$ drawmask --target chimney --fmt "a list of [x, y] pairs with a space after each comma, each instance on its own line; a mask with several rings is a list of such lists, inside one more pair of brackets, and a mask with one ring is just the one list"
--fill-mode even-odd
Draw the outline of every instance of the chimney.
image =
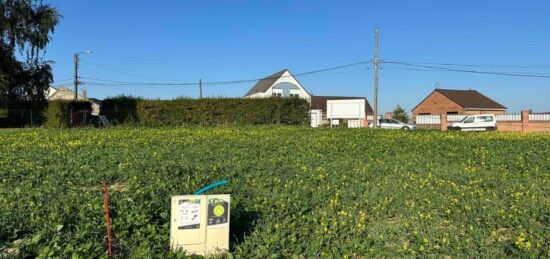
[[82, 90], [82, 95], [84, 100], [87, 100], [87, 91], [84, 87]]

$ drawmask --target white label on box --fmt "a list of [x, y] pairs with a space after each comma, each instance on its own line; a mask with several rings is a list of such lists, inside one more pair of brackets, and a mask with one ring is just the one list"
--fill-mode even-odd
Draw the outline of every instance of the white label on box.
[[178, 201], [179, 207], [179, 212], [180, 216], [178, 224], [178, 229], [196, 229], [200, 228], [200, 199], [183, 199]]

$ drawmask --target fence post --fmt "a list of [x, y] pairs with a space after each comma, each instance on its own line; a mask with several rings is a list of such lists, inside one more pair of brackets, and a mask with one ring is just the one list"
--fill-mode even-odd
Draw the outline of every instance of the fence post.
[[522, 110], [521, 114], [522, 128], [522, 132], [526, 132], [529, 131], [529, 111], [527, 110]]
[[440, 114], [440, 127], [442, 131], [446, 131], [447, 129], [447, 116], [446, 112], [444, 112]]

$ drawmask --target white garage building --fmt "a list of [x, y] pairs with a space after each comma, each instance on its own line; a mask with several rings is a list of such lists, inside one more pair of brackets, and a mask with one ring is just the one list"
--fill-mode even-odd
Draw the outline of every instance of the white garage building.
[[322, 96], [312, 96], [289, 71], [285, 69], [259, 80], [245, 95], [244, 98], [265, 98], [274, 96], [277, 97], [294, 97], [307, 99], [311, 105], [311, 127], [317, 127], [324, 125], [340, 125], [344, 123], [349, 127], [367, 127], [367, 118], [372, 117], [373, 111], [370, 105], [365, 97]]

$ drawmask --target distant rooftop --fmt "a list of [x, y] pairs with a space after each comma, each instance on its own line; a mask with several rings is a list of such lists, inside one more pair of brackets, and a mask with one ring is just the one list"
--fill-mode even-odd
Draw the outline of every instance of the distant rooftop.
[[[435, 89], [429, 96], [435, 92], [438, 92], [444, 96], [448, 98], [462, 107], [466, 109], [484, 109], [505, 110], [508, 108], [482, 94], [476, 90], [467, 90], [445, 89]], [[416, 106], [411, 110], [415, 110], [418, 106], [426, 100], [424, 99]]]
[[465, 108], [473, 108], [496, 109], [506, 109], [508, 108], [502, 105], [482, 94], [476, 90], [465, 90], [443, 89], [436, 89], [436, 91], [442, 94], [456, 103]]
[[248, 96], [258, 93], [263, 93], [267, 91], [287, 70], [288, 69], [284, 69], [280, 71], [266, 77], [258, 81], [245, 95], [245, 97]]

